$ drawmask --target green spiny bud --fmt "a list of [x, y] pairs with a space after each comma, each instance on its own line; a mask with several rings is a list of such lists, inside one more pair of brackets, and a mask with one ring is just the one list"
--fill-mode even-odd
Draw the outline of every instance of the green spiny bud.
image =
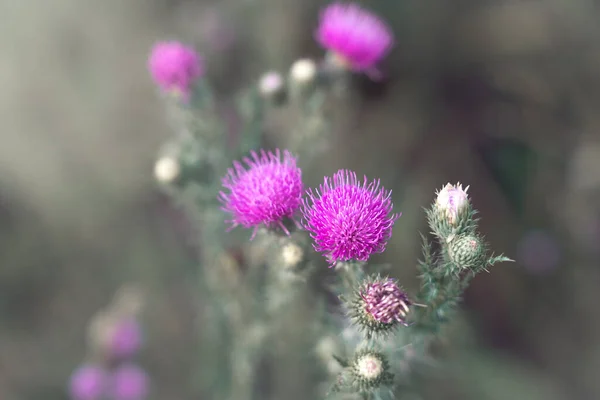
[[448, 255], [450, 259], [454, 264], [462, 269], [468, 269], [482, 267], [484, 266], [487, 260], [487, 246], [482, 237], [475, 234], [467, 234], [451, 238], [448, 244]]
[[351, 376], [351, 384], [354, 389], [361, 393], [374, 391], [384, 386], [392, 385], [394, 376], [390, 371], [390, 366], [386, 356], [382, 353], [372, 350], [360, 350], [355, 355], [348, 366]]

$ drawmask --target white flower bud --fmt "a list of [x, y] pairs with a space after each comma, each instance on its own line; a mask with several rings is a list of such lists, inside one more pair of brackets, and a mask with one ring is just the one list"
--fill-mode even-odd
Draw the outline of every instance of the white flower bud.
[[372, 354], [366, 354], [356, 360], [356, 373], [362, 377], [369, 380], [376, 379], [380, 376], [384, 369], [383, 364], [381, 359], [377, 357]]
[[317, 73], [317, 65], [313, 60], [309, 59], [300, 59], [293, 63], [290, 69], [290, 77], [293, 83], [300, 85], [304, 85], [312, 83], [316, 79]]
[[294, 243], [289, 243], [282, 247], [281, 253], [281, 257], [283, 262], [286, 267], [294, 267], [302, 261], [304, 254], [303, 249], [298, 245]]
[[178, 161], [171, 157], [161, 157], [156, 163], [154, 169], [154, 174], [156, 179], [161, 183], [171, 183], [177, 179], [181, 173], [181, 169]]
[[467, 186], [464, 190], [459, 182], [456, 186], [449, 183], [437, 193], [436, 207], [439, 211], [444, 214], [449, 224], [454, 225], [456, 224], [460, 214], [467, 210], [469, 204], [469, 200], [467, 192], [469, 187]]
[[271, 71], [264, 74], [260, 79], [258, 85], [259, 90], [262, 96], [269, 98], [275, 96], [281, 92], [284, 88], [284, 80], [280, 73], [273, 71]]

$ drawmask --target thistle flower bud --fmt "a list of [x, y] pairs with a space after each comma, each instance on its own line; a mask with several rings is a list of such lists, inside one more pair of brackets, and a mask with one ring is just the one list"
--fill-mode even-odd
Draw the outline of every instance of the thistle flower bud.
[[281, 257], [285, 267], [292, 268], [299, 264], [302, 260], [304, 256], [304, 251], [301, 246], [295, 243], [289, 243], [284, 245], [281, 251]]
[[292, 94], [294, 96], [298, 96], [305, 95], [311, 92], [315, 87], [318, 75], [318, 68], [315, 62], [310, 59], [300, 59], [293, 63], [290, 69], [289, 76]]
[[438, 211], [444, 215], [449, 225], [455, 226], [457, 223], [460, 216], [464, 215], [468, 208], [469, 204], [469, 199], [467, 193], [469, 186], [467, 186], [463, 191], [461, 184], [459, 183], [455, 186], [449, 183], [437, 193], [437, 197], [435, 205]]
[[466, 269], [483, 267], [487, 260], [487, 247], [482, 238], [477, 235], [471, 234], [457, 236], [451, 240], [448, 245], [448, 255], [451, 261], [457, 266], [462, 269]]
[[349, 313], [353, 321], [361, 331], [365, 332], [368, 337], [379, 335], [385, 335], [390, 333], [400, 325], [407, 325], [406, 318], [412, 304], [408, 297], [394, 279], [388, 278], [382, 278], [378, 276], [374, 278], [367, 278], [365, 282], [355, 292], [352, 300], [349, 306]]
[[429, 225], [435, 235], [441, 239], [446, 240], [458, 234], [473, 233], [476, 227], [477, 221], [474, 217], [476, 211], [472, 209], [467, 192], [469, 187], [463, 188], [460, 183], [453, 185], [449, 183], [440, 190], [436, 192], [437, 196], [436, 200], [431, 208], [427, 213]]
[[159, 183], [166, 184], [170, 184], [175, 182], [180, 176], [181, 172], [181, 168], [178, 160], [168, 156], [164, 156], [157, 160], [154, 167], [154, 175], [156, 179]]
[[298, 84], [304, 85], [309, 84], [314, 81], [317, 76], [317, 71], [318, 71], [316, 63], [310, 59], [299, 59], [291, 65], [290, 72], [290, 77], [292, 81]]
[[385, 355], [379, 352], [372, 350], [361, 350], [356, 353], [349, 366], [351, 372], [352, 382], [352, 386], [360, 392], [370, 392], [393, 383], [393, 375], [390, 371], [390, 365]]
[[279, 73], [274, 71], [271, 71], [264, 74], [260, 79], [258, 85], [258, 89], [261, 96], [274, 105], [279, 105], [284, 104], [286, 95], [285, 84], [283, 77]]

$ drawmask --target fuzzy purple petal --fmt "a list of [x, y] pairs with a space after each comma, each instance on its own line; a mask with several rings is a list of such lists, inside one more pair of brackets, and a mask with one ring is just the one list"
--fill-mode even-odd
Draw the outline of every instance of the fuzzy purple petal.
[[374, 319], [382, 323], [389, 324], [395, 322], [399, 322], [406, 325], [406, 314], [411, 303], [407, 296], [402, 290], [395, 280], [391, 279], [374, 282], [368, 285], [365, 291], [361, 294], [365, 302], [366, 312], [370, 314]]
[[340, 56], [349, 63], [352, 69], [358, 71], [366, 71], [373, 68], [389, 51], [393, 45], [394, 40], [391, 28], [379, 17], [355, 4], [332, 3], [321, 12], [319, 26], [315, 34], [316, 40], [325, 48]]
[[326, 177], [323, 183], [316, 192], [308, 190], [308, 199], [303, 200], [303, 226], [309, 232], [314, 240], [314, 246], [315, 250], [324, 254], [332, 265], [339, 261], [367, 261], [372, 254], [383, 252], [392, 233], [392, 228], [395, 221], [400, 215], [391, 213], [393, 206], [391, 199], [391, 192], [385, 191], [378, 180], [369, 183], [365, 176], [362, 183], [358, 181], [355, 173], [347, 170], [340, 170], [332, 178]]
[[231, 215], [231, 219], [227, 221], [232, 227], [241, 226], [248, 228], [256, 228], [261, 225], [270, 227], [274, 225], [282, 226], [283, 217], [292, 218], [301, 204], [301, 197], [304, 190], [301, 171], [296, 164], [296, 158], [287, 150], [282, 153], [278, 150], [273, 153], [262, 150], [258, 153], [251, 151], [251, 156], [243, 159], [244, 164], [236, 161], [222, 181], [223, 187], [228, 190], [220, 192], [219, 199], [223, 205], [222, 209]]

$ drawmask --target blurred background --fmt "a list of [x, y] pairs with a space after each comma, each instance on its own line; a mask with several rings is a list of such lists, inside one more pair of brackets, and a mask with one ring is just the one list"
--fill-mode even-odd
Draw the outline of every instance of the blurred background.
[[[398, 42], [382, 68], [388, 79], [377, 84], [357, 75], [352, 82], [352, 96], [336, 114], [333, 144], [324, 158], [303, 167], [307, 186], [312, 186], [342, 167], [382, 179], [384, 186], [393, 189], [396, 209], [403, 212], [387, 251], [376, 259], [394, 264], [394, 272], [409, 289], [417, 288], [415, 264], [420, 252], [418, 232], [427, 230], [423, 208], [433, 201], [434, 191], [449, 181], [470, 185], [470, 194], [483, 219], [481, 229], [495, 250], [516, 259], [476, 278], [466, 295], [463, 316], [471, 328], [454, 333], [449, 363], [463, 374], [436, 378], [426, 388], [426, 399], [600, 399], [600, 313], [597, 306], [600, 281], [600, 30], [597, 1], [538, 0], [518, 1], [367, 0], [360, 2], [390, 21]], [[186, 400], [195, 398], [190, 373], [194, 361], [194, 264], [186, 238], [187, 223], [154, 184], [152, 170], [159, 146], [171, 135], [164, 108], [145, 67], [149, 49], [156, 40], [175, 39], [194, 44], [207, 60], [208, 74], [226, 117], [236, 93], [271, 68], [285, 73], [294, 59], [324, 55], [312, 38], [323, 1], [261, 0], [0, 0], [0, 136], [0, 400], [67, 400], [67, 381], [74, 368], [85, 358], [87, 323], [124, 285], [143, 287], [146, 344], [140, 361], [152, 380], [152, 399]], [[285, 118], [276, 114], [266, 126], [269, 144], [284, 146], [289, 128]]]

